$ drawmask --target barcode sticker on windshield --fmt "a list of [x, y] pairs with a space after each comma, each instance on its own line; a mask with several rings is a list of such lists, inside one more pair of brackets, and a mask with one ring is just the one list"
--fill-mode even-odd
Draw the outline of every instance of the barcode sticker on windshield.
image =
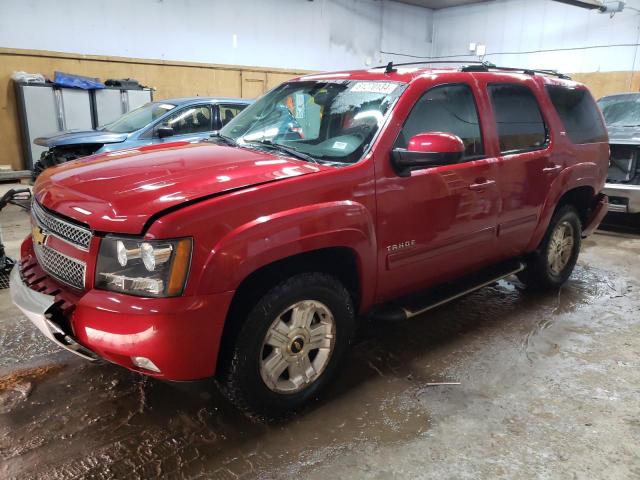
[[385, 82], [357, 82], [351, 89], [352, 92], [364, 92], [371, 93], [390, 94], [399, 86], [395, 83]]
[[347, 143], [345, 142], [336, 141], [335, 143], [334, 141], [333, 147], [334, 149], [338, 149], [343, 150], [347, 147]]

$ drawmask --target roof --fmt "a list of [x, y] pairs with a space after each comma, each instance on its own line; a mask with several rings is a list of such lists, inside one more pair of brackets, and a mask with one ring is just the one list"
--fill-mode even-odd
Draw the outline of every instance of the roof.
[[[385, 67], [377, 67], [365, 70], [350, 70], [304, 75], [299, 77], [295, 80], [348, 80], [373, 80], [396, 81], [406, 83], [410, 82], [414, 78], [428, 72], [436, 71], [430, 68], [418, 67], [397, 67], [394, 72], [385, 73]], [[459, 69], [440, 69], [437, 71], [459, 72]]]
[[204, 97], [196, 96], [194, 97], [186, 97], [167, 99], [154, 100], [154, 102], [169, 103], [178, 106], [194, 103], [213, 103], [211, 104], [230, 102], [242, 104], [250, 104], [253, 100], [239, 98], [223, 97]]
[[376, 67], [364, 70], [351, 70], [304, 75], [295, 80], [356, 80], [392, 81], [408, 83], [417, 78], [427, 75], [453, 75], [481, 73], [486, 74], [499, 74], [510, 73], [528, 75], [536, 74], [542, 77], [558, 79], [562, 84], [564, 80], [571, 80], [566, 76], [551, 70], [539, 70], [522, 68], [500, 67], [487, 63], [469, 62], [469, 64], [462, 63], [458, 67], [445, 66], [441, 67], [423, 66], [441, 63], [457, 63], [435, 61], [433, 62], [414, 62], [393, 65]]

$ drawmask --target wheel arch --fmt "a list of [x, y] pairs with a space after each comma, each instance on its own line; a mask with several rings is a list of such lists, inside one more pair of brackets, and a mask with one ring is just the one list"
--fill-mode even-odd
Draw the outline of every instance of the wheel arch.
[[593, 200], [596, 194], [595, 189], [589, 185], [583, 185], [569, 190], [562, 195], [558, 201], [554, 210], [554, 212], [565, 205], [571, 205], [575, 207], [577, 211], [583, 227], [584, 227], [588, 220], [591, 206], [592, 206]]
[[234, 293], [224, 324], [216, 366], [216, 374], [226, 367], [225, 362], [229, 360], [234, 345], [246, 317], [253, 305], [275, 285], [297, 274], [311, 272], [325, 273], [334, 276], [345, 286], [353, 301], [354, 311], [358, 311], [362, 304], [362, 261], [354, 249], [346, 246], [336, 246], [313, 250], [283, 258], [259, 267], [244, 278]]
[[538, 224], [531, 238], [527, 251], [532, 251], [536, 249], [544, 236], [553, 215], [561, 206], [569, 204], [574, 206], [578, 212], [583, 227], [587, 224], [594, 199], [597, 198], [596, 177], [592, 175], [596, 164], [581, 164], [564, 170], [562, 176], [553, 182], [541, 212]]

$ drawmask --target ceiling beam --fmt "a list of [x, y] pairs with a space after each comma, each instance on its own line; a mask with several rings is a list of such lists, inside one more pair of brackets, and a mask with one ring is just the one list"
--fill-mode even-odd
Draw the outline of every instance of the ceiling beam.
[[559, 3], [562, 3], [578, 7], [592, 10], [595, 9], [604, 10], [605, 6], [601, 1], [595, 0], [553, 0]]
[[394, 0], [398, 2], [402, 3], [420, 6], [434, 10], [452, 7], [477, 3], [483, 3], [490, 0]]

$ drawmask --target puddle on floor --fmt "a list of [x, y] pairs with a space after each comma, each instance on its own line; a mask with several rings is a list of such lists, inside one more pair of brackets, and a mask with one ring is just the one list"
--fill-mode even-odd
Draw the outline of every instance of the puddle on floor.
[[[579, 266], [570, 282], [557, 294], [527, 294], [517, 282], [502, 281], [414, 320], [395, 324], [364, 324], [341, 373], [319, 402], [285, 422], [273, 425], [251, 423], [227, 404], [214, 389], [187, 392], [169, 384], [149, 379], [108, 364], [88, 364], [71, 357], [65, 367], [52, 365], [0, 379], [0, 390], [13, 392], [0, 414], [0, 478], [151, 478], [155, 477], [202, 478], [282, 477], [301, 476], [315, 467], [354, 451], [366, 452], [382, 445], [399, 444], [429, 434], [435, 423], [473, 401], [487, 401], [488, 394], [475, 386], [480, 366], [465, 363], [470, 353], [481, 350], [488, 359], [503, 353], [510, 344], [513, 365], [530, 363], [559, 354], [568, 335], [589, 335], [588, 322], [584, 321], [590, 307], [615, 299], [623, 304], [632, 284], [617, 288], [619, 280], [614, 274]], [[554, 329], [554, 339], [544, 335], [559, 322], [566, 326], [563, 337]]]

